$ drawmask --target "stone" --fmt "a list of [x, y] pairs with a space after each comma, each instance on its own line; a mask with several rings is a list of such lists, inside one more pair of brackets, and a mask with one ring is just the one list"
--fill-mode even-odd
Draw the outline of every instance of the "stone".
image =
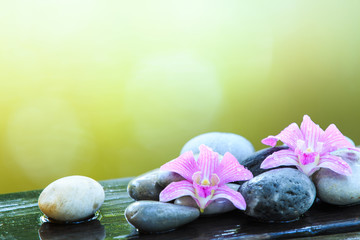
[[158, 177], [157, 181], [158, 185], [164, 188], [170, 184], [170, 183], [180, 181], [185, 179], [180, 175], [174, 172], [166, 171], [159, 171]]
[[280, 222], [296, 220], [311, 207], [315, 199], [316, 193], [315, 187], [310, 178], [298, 170], [290, 168], [281, 168], [268, 171], [257, 176], [242, 185], [239, 191], [245, 199], [247, 207], [244, 213], [261, 221], [272, 222]]
[[139, 176], [135, 178], [130, 181], [127, 187], [127, 191], [130, 197], [134, 199], [135, 200], [153, 200], [158, 201], [160, 192], [164, 189], [160, 186], [157, 181], [158, 179], [159, 169], [156, 169]]
[[104, 201], [105, 195], [103, 188], [98, 182], [88, 177], [82, 176], [69, 176], [57, 180], [48, 185], [41, 193], [38, 200], [39, 209], [49, 218], [61, 222], [71, 222], [80, 221], [92, 217], [95, 212], [99, 210]]
[[204, 144], [220, 154], [223, 155], [228, 152], [235, 156], [240, 163], [246, 158], [254, 152], [254, 148], [252, 144], [245, 138], [239, 135], [233, 133], [215, 132], [208, 132], [210, 133], [205, 133], [197, 136], [188, 141], [183, 147], [181, 151], [181, 154], [191, 150], [195, 154], [199, 153], [199, 149], [198, 149], [201, 144]]
[[252, 172], [252, 173], [254, 177], [260, 174], [269, 170], [270, 169], [261, 169], [260, 167], [261, 163], [265, 160], [265, 158], [269, 156], [275, 152], [286, 149], [288, 149], [288, 147], [286, 146], [279, 146], [277, 147], [272, 147], [260, 150], [252, 154], [247, 158], [243, 161], [242, 160], [242, 165]]
[[348, 176], [341, 175], [329, 169], [323, 168], [321, 169], [313, 175], [313, 181], [317, 189], [317, 193], [319, 198], [323, 201], [330, 204], [339, 205], [354, 205], [360, 203], [360, 153], [352, 150], [341, 149], [337, 151], [331, 153], [334, 155], [340, 157], [348, 163], [352, 169], [352, 175]]
[[200, 214], [199, 210], [196, 208], [186, 206], [182, 206], [173, 204], [154, 201], [138, 201], [131, 204], [126, 208], [125, 212], [125, 216], [128, 222], [136, 228], [141, 232], [152, 233], [169, 231], [191, 222], [198, 218]]
[[[221, 214], [224, 213], [235, 210], [236, 208], [232, 203], [232, 202], [227, 199], [221, 198], [218, 199], [216, 199], [209, 204], [204, 210], [205, 211], [201, 213], [202, 216], [215, 215]], [[198, 208], [198, 207], [195, 201], [192, 197], [188, 196], [184, 196], [179, 198], [175, 200], [174, 204], [193, 207]], [[236, 191], [239, 189], [240, 185], [236, 184], [227, 184], [229, 187]]]

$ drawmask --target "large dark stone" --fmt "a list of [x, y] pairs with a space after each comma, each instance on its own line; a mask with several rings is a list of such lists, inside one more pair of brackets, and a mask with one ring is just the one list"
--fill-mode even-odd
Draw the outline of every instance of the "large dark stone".
[[127, 191], [130, 197], [134, 199], [135, 200], [153, 200], [158, 201], [160, 192], [164, 189], [160, 186], [157, 181], [158, 179], [158, 175], [160, 170], [156, 169], [156, 170], [151, 171], [137, 177], [130, 181], [127, 187]]
[[196, 208], [185, 206], [177, 205], [169, 203], [158, 202], [154, 201], [139, 201], [131, 204], [126, 208], [125, 212], [125, 216], [128, 222], [140, 231], [149, 233], [156, 232], [163, 232], [175, 229], [196, 219], [200, 216], [200, 211]]
[[272, 147], [260, 150], [254, 153], [240, 163], [244, 166], [249, 170], [251, 171], [254, 177], [264, 172], [269, 171], [269, 169], [261, 169], [260, 167], [261, 163], [265, 160], [265, 158], [269, 156], [275, 152], [286, 149], [288, 149], [288, 147], [286, 146], [280, 146], [276, 147]]
[[174, 172], [168, 171], [159, 171], [157, 182], [158, 184], [159, 185], [164, 188], [170, 184], [170, 183], [180, 181], [185, 179], [180, 175]]
[[311, 207], [315, 199], [316, 193], [315, 187], [311, 180], [304, 174], [296, 169], [288, 168], [281, 168], [268, 171], [259, 175], [245, 183], [242, 186], [239, 190], [245, 199], [247, 206], [245, 213], [262, 221], [276, 222], [296, 220]]
[[181, 154], [191, 150], [195, 154], [199, 153], [199, 145], [203, 144], [213, 149], [213, 151], [218, 152], [221, 156], [228, 152], [235, 156], [240, 163], [246, 158], [254, 152], [254, 148], [250, 142], [245, 138], [239, 135], [233, 133], [215, 132], [208, 132], [210, 133], [205, 133], [197, 136], [188, 141], [181, 150]]

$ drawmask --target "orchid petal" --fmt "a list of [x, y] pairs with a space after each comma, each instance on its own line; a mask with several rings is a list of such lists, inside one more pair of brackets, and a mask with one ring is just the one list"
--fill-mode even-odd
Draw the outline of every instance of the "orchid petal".
[[320, 166], [318, 166], [311, 168], [312, 169], [308, 172], [305, 172], [303, 168], [299, 167], [298, 166], [298, 170], [302, 172], [308, 176], [310, 177], [311, 175], [320, 169]]
[[319, 126], [320, 125], [315, 124], [308, 115], [304, 115], [302, 123], [300, 128], [303, 135], [306, 141], [307, 148], [308, 147], [310, 147], [313, 151], [316, 149], [317, 143], [324, 132]]
[[241, 193], [234, 190], [225, 185], [222, 185], [218, 187], [218, 188], [215, 192], [212, 199], [213, 200], [220, 198], [224, 198], [227, 199], [233, 203], [235, 207], [239, 209], [244, 210], [246, 209], [246, 204], [245, 200], [241, 194]]
[[200, 151], [197, 163], [200, 169], [201, 169], [202, 177], [203, 180], [206, 179], [210, 181], [211, 176], [215, 171], [219, 164], [219, 162], [218, 153], [214, 152], [208, 147], [202, 144], [199, 148]]
[[300, 154], [305, 151], [306, 151], [307, 148], [306, 143], [304, 140], [300, 140], [300, 138], [297, 142], [297, 148], [295, 149], [295, 153]]
[[346, 161], [339, 157], [332, 155], [323, 155], [325, 156], [321, 156], [320, 159], [318, 167], [327, 168], [339, 174], [348, 176], [352, 174], [352, 170], [351, 168]]
[[161, 202], [167, 202], [180, 197], [185, 196], [190, 196], [195, 197], [195, 191], [192, 183], [186, 180], [184, 180], [177, 182], [173, 182], [166, 187], [160, 194], [159, 198]]
[[278, 134], [279, 135], [274, 136], [270, 136], [262, 140], [262, 144], [268, 145], [274, 147], [279, 140], [288, 145], [291, 149], [295, 149], [296, 147], [296, 143], [298, 139], [303, 139], [303, 135], [298, 126], [296, 123], [292, 123]]
[[239, 163], [235, 157], [230, 153], [226, 152], [216, 172], [220, 180], [220, 184], [224, 184], [230, 182], [238, 181], [247, 180], [251, 179], [253, 177], [252, 173]]
[[263, 143], [271, 146], [275, 146], [277, 141], [280, 140], [289, 146], [289, 149], [276, 152], [266, 158], [263, 162], [260, 167], [264, 169], [287, 165], [293, 165], [309, 176], [322, 167], [330, 169], [340, 174], [347, 175], [351, 175], [351, 169], [346, 161], [336, 156], [329, 155], [339, 149], [346, 149], [360, 152], [360, 149], [355, 147], [336, 127], [333, 123], [324, 131], [318, 125], [313, 122], [309, 116], [304, 115], [303, 120], [299, 129], [295, 123], [291, 124], [276, 136], [270, 136], [262, 140]]
[[294, 153], [294, 151], [286, 149], [287, 150], [282, 150], [275, 152], [266, 158], [262, 163], [260, 167], [260, 168], [265, 169], [272, 168], [280, 166], [290, 166], [295, 165], [295, 166], [299, 165], [298, 161], [298, 157], [297, 154]]
[[323, 135], [321, 136], [320, 141], [324, 142], [324, 147], [323, 151], [326, 152], [331, 152], [340, 148], [348, 148], [354, 150], [359, 151], [358, 149], [354, 148], [354, 147], [338, 129], [335, 125], [336, 124], [331, 124], [325, 131]]
[[274, 147], [275, 147], [277, 143], [280, 139], [278, 137], [270, 135], [269, 137], [268, 135], [268, 137], [261, 140], [262, 143], [269, 146]]
[[160, 201], [166, 202], [184, 196], [190, 196], [195, 200], [201, 211], [203, 211], [213, 200], [213, 198], [225, 198], [233, 202], [235, 206], [241, 209], [245, 209], [246, 205], [245, 201], [241, 194], [227, 187], [225, 184], [230, 181], [246, 180], [251, 178], [252, 174], [240, 164], [234, 156], [227, 152], [220, 164], [218, 153], [214, 152], [209, 148], [204, 145], [199, 146], [200, 153], [197, 161], [196, 162], [191, 151], [183, 154], [179, 157], [163, 165], [160, 169], [163, 170], [176, 172], [187, 179], [180, 181], [171, 183], [161, 192], [159, 197]]
[[170, 171], [175, 172], [179, 174], [187, 180], [190, 181], [192, 180], [192, 176], [194, 172], [199, 171], [199, 169], [193, 155], [192, 151], [189, 151], [184, 153], [177, 158], [165, 164], [160, 167], [160, 170]]

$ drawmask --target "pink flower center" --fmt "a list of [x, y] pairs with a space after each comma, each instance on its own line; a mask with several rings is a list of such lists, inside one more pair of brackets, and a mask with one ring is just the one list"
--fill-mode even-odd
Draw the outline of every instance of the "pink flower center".
[[308, 165], [308, 164], [316, 162], [316, 159], [320, 158], [319, 157], [319, 153], [315, 152], [303, 152], [305, 153], [299, 154], [299, 160], [302, 165]]
[[313, 147], [309, 146], [306, 145], [305, 141], [302, 140], [298, 140], [297, 143], [297, 147], [295, 150], [295, 152], [298, 156], [299, 161], [301, 166], [309, 165], [317, 165], [319, 162], [320, 154], [323, 144], [319, 142], [317, 145], [319, 145], [314, 149]]
[[220, 180], [217, 174], [213, 173], [210, 175], [210, 179], [209, 180], [209, 176], [205, 176], [201, 173], [203, 172], [198, 171], [193, 174], [192, 179], [194, 183], [194, 184], [204, 186], [202, 187], [216, 186], [219, 184]]
[[310, 175], [319, 168], [318, 167], [318, 166], [320, 158], [320, 154], [317, 152], [313, 151], [313, 149], [309, 147], [304, 151], [297, 148], [295, 151], [295, 152], [298, 156], [299, 164], [298, 168], [302, 169], [300, 170], [302, 171], [309, 176]]
[[211, 202], [211, 198], [212, 198], [217, 188], [220, 181], [219, 177], [215, 173], [211, 174], [210, 179], [210, 181], [208, 176], [202, 176], [202, 173], [199, 171], [194, 173], [192, 177], [193, 181], [193, 185], [195, 190], [195, 194], [196, 200], [197, 201], [199, 205], [201, 210], [205, 209], [207, 205]]
[[195, 192], [196, 190], [196, 195], [202, 198], [207, 198], [209, 196], [213, 195], [214, 191], [216, 190], [217, 186], [205, 186], [194, 184]]

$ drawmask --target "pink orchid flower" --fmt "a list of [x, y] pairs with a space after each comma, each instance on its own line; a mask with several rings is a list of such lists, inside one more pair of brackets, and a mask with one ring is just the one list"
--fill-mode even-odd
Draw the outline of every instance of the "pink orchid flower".
[[276, 152], [266, 158], [262, 163], [260, 167], [264, 169], [272, 168], [280, 166], [296, 166], [301, 171], [310, 176], [315, 172], [321, 168], [327, 168], [341, 175], [351, 175], [352, 171], [348, 163], [338, 156], [331, 155], [332, 152], [341, 148], [347, 148], [351, 150], [359, 151], [360, 149], [355, 148], [353, 144], [348, 141], [337, 128], [333, 123], [324, 131], [311, 120], [309, 116], [305, 115], [301, 124], [300, 129], [296, 123], [291, 124], [277, 135], [275, 136], [270, 136], [262, 140], [263, 144], [274, 147], [279, 140], [286, 144], [289, 148], [289, 149]]
[[178, 182], [173, 182], [166, 187], [160, 194], [160, 201], [167, 202], [183, 196], [191, 196], [196, 202], [201, 212], [214, 200], [220, 198], [224, 198], [230, 200], [234, 205], [236, 207], [243, 210], [246, 208], [246, 203], [242, 195], [238, 192], [226, 186], [226, 183], [231, 182], [251, 179], [253, 176], [251, 172], [243, 167], [231, 153], [227, 152], [220, 162], [218, 154], [208, 147], [204, 145], [199, 146], [200, 153], [197, 162], [194, 157], [192, 151], [186, 152], [181, 155], [177, 158], [163, 165], [160, 169], [163, 170], [176, 172], [186, 179]]

